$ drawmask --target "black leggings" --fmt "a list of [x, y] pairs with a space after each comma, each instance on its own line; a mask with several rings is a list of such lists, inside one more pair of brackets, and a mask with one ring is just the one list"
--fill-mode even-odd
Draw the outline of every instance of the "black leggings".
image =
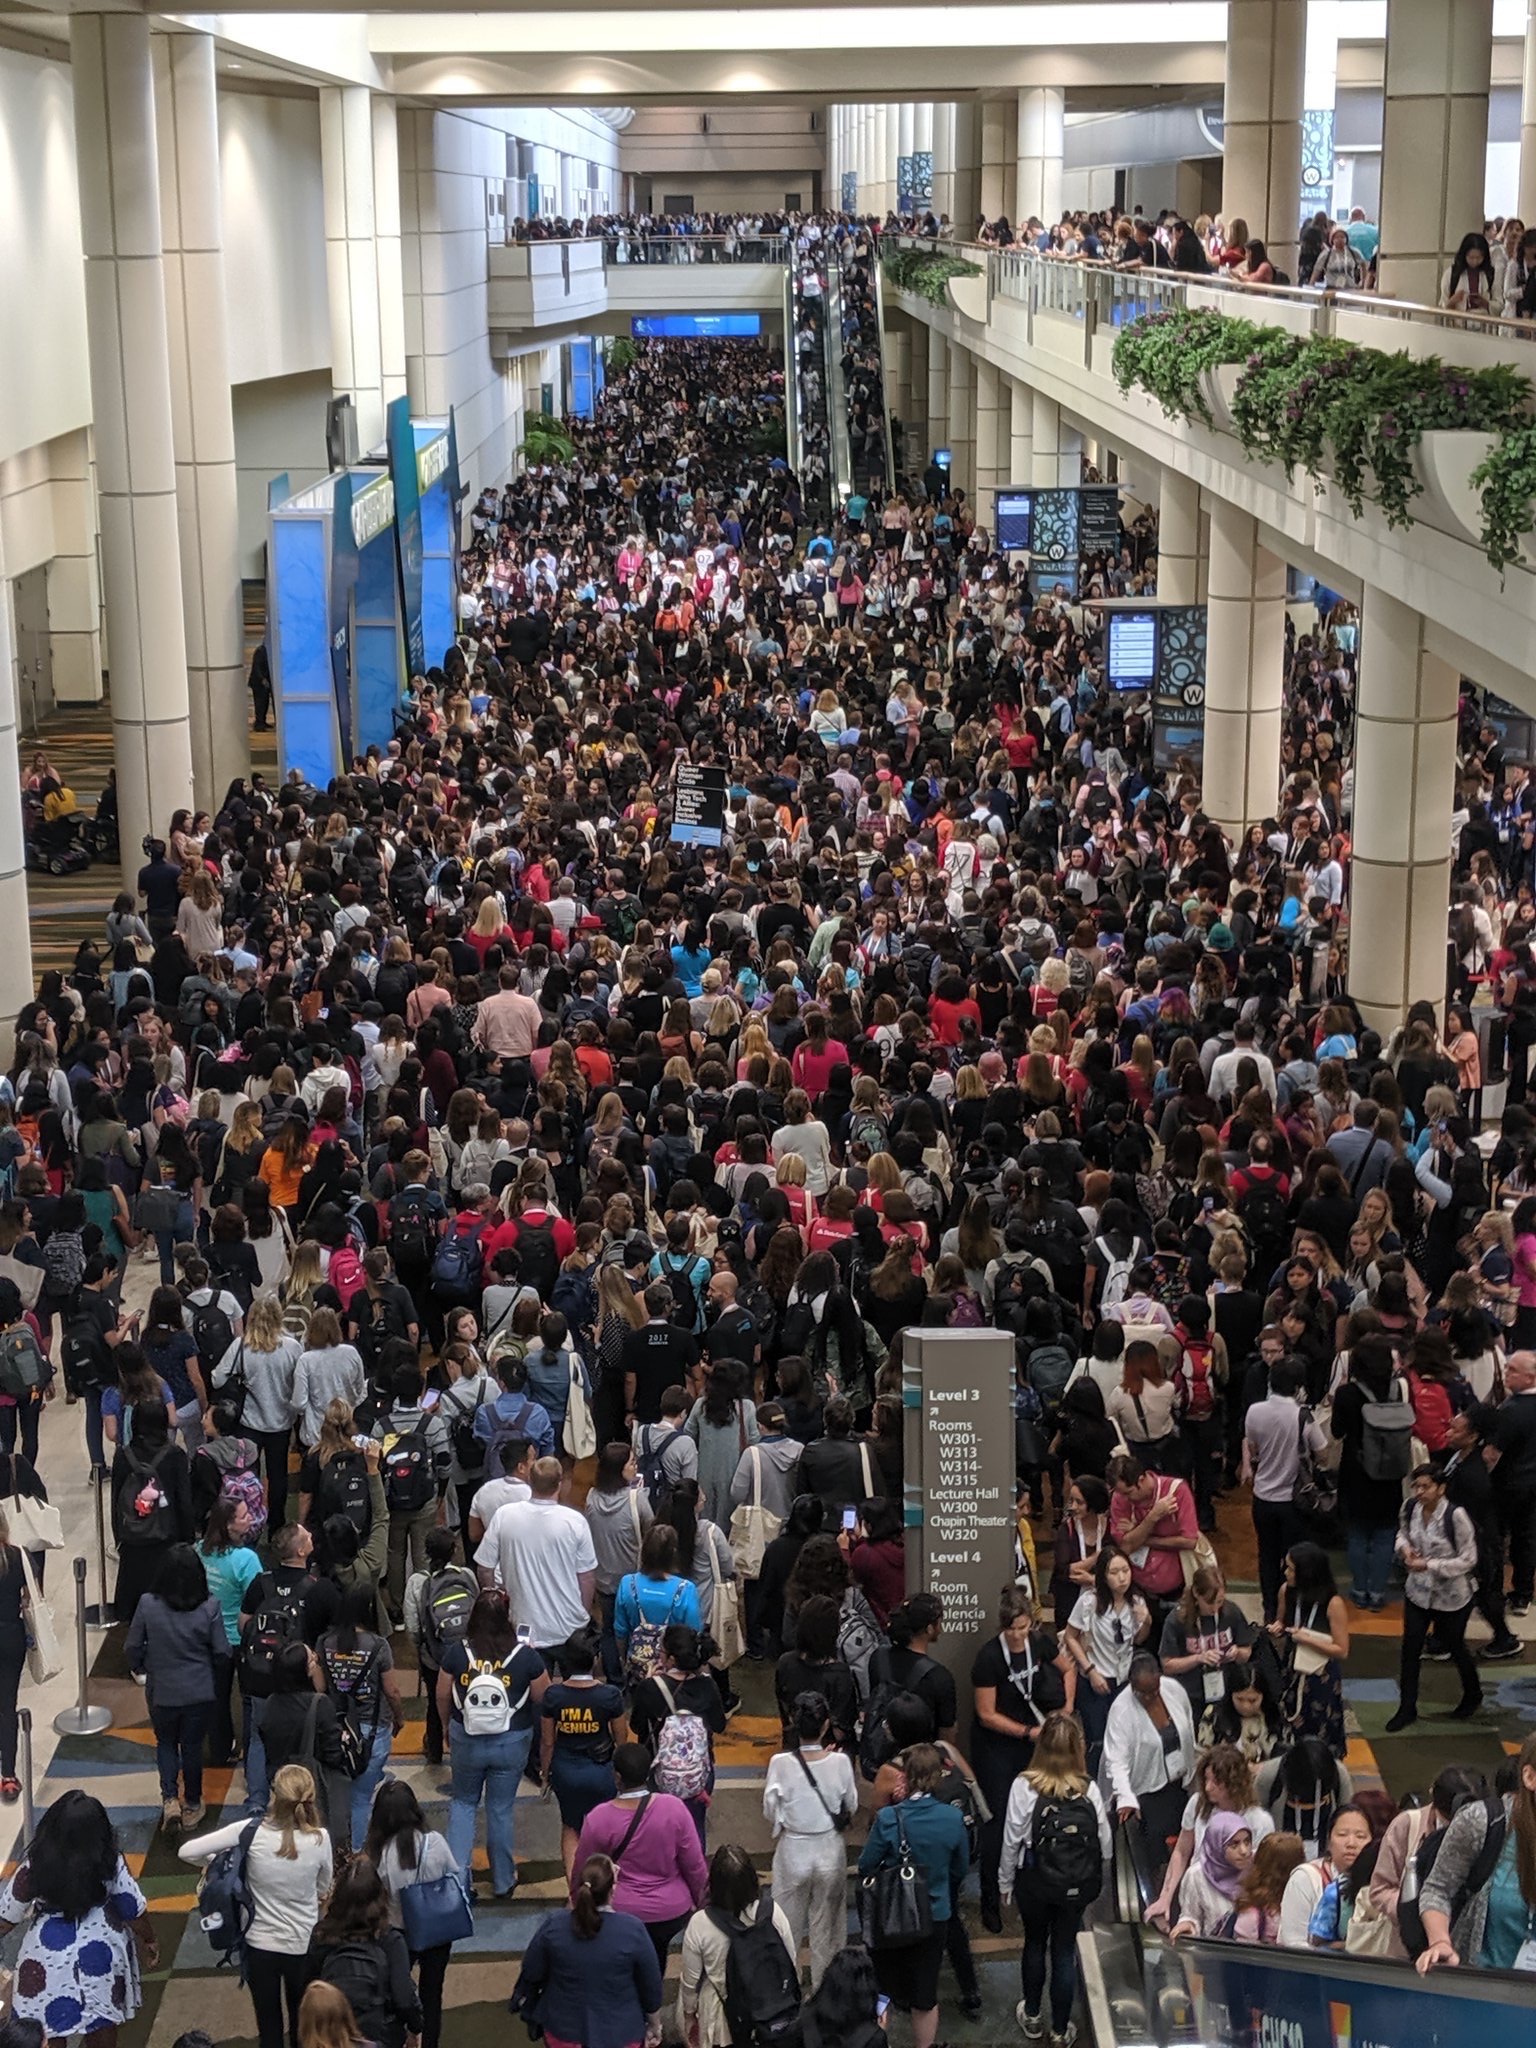
[[[312, 1972], [308, 1953], [292, 1954], [265, 1951], [247, 1946], [245, 1953], [247, 1983], [253, 2002], [260, 2048], [293, 2048], [297, 2048], [298, 2007]], [[283, 2012], [285, 1995], [287, 2006], [287, 2025], [285, 2030]]]
[[25, 1628], [15, 1623], [0, 1628], [0, 1776], [12, 1778], [16, 1777], [18, 1745], [17, 1701], [19, 1685], [26, 1658]]
[[268, 1505], [268, 1526], [271, 1531], [277, 1530], [285, 1522], [289, 1479], [288, 1468], [291, 1431], [286, 1429], [278, 1432], [250, 1432], [259, 1448], [266, 1481]]
[[417, 1970], [417, 1984], [423, 2012], [421, 2048], [439, 2048], [441, 2034], [443, 1991], [446, 1972], [452, 1953], [452, 1944], [441, 1944], [413, 1954], [411, 1959]]
[[1077, 1985], [1076, 1938], [1082, 1927], [1083, 1909], [1079, 1904], [1047, 1904], [1032, 1901], [1020, 1886], [1015, 1895], [1023, 1925], [1024, 1943], [1021, 1959], [1022, 1992], [1027, 2013], [1042, 2015], [1048, 1976], [1050, 1996], [1050, 2030], [1062, 2035], [1070, 2023]]

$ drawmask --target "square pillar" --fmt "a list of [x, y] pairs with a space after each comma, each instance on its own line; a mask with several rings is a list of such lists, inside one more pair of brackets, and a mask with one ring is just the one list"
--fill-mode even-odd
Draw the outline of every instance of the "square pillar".
[[1027, 88], [1018, 95], [1017, 118], [1017, 208], [1016, 229], [1034, 216], [1046, 228], [1060, 219], [1062, 210], [1062, 174], [1064, 143], [1064, 92], [1059, 87]]
[[374, 135], [371, 94], [365, 86], [323, 87], [320, 93], [323, 191], [333, 384], [337, 396], [350, 396], [356, 409], [359, 450], [367, 451], [382, 443], [384, 428], [380, 310], [374, 187]]
[[976, 487], [975, 423], [974, 419], [975, 391], [974, 361], [967, 349], [952, 343], [949, 349], [949, 434], [952, 453], [951, 480], [974, 498]]
[[1379, 278], [1381, 294], [1431, 306], [1438, 303], [1444, 272], [1466, 231], [1483, 223], [1494, 0], [1388, 0], [1381, 183]]
[[979, 110], [980, 142], [980, 211], [992, 222], [1003, 216], [1014, 222], [1015, 167], [1017, 140], [1017, 115], [1015, 106], [1008, 101], [992, 99], [981, 102]]
[[1459, 679], [1455, 667], [1425, 651], [1422, 615], [1367, 585], [1362, 611], [1350, 878], [1348, 985], [1367, 1025], [1390, 1033], [1415, 1001], [1430, 1001], [1440, 1014], [1447, 994], [1447, 947]]
[[1264, 240], [1273, 263], [1294, 280], [1300, 215], [1302, 120], [1304, 106], [1307, 0], [1228, 0], [1225, 64], [1222, 217], [1229, 227], [1235, 219], [1246, 223], [1250, 236]]
[[1258, 542], [1255, 518], [1224, 501], [1211, 500], [1206, 700], [1201, 807], [1236, 842], [1252, 823], [1272, 815], [1278, 799], [1284, 653], [1285, 564]]
[[1003, 374], [989, 363], [977, 357], [974, 367], [975, 423], [975, 512], [978, 523], [991, 531], [995, 520], [995, 496], [998, 485], [1010, 481], [1003, 473], [1003, 455], [1009, 435], [1009, 418], [1002, 412], [1006, 402]]
[[1031, 389], [1030, 394], [1032, 412], [1031, 455], [1031, 482], [1034, 488], [1057, 488], [1060, 482], [1061, 421], [1058, 404], [1037, 389]]
[[96, 490], [87, 429], [81, 428], [49, 444], [55, 551], [47, 566], [47, 596], [51, 666], [55, 701], [61, 703], [98, 703], [104, 694], [100, 583], [98, 569]]
[[1195, 482], [1166, 467], [1160, 471], [1158, 502], [1157, 593], [1160, 602], [1192, 605], [1198, 602], [1200, 537], [1199, 487]]
[[1009, 453], [1007, 482], [1017, 487], [1030, 487], [1033, 481], [1032, 453], [1033, 449], [1033, 410], [1031, 389], [1020, 380], [1007, 378], [1009, 405]]

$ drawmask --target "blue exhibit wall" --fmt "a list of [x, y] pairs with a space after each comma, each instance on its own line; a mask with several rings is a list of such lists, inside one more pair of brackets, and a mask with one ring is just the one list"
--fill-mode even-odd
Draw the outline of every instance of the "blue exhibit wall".
[[392, 524], [359, 550], [353, 632], [358, 751], [366, 752], [369, 746], [385, 747], [394, 735], [396, 716], [404, 689], [403, 642], [399, 620], [394, 531]]
[[[453, 490], [455, 480], [447, 427], [434, 423], [424, 425], [418, 422], [414, 426], [421, 543], [421, 625], [426, 670], [440, 665], [458, 630], [458, 573]], [[397, 519], [400, 508], [397, 482]]]
[[417, 466], [417, 436], [410, 417], [408, 397], [400, 396], [391, 401], [387, 410], [387, 443], [389, 467], [395, 490], [395, 523], [402, 615], [409, 673], [424, 675], [427, 665], [423, 612], [423, 524]]
[[332, 663], [328, 571], [330, 538], [326, 516], [315, 514], [273, 517], [270, 527], [270, 575], [280, 599], [269, 620], [269, 651], [272, 659], [279, 762], [283, 774], [296, 767], [308, 782], [323, 790], [340, 769], [340, 744]]
[[355, 755], [352, 612], [358, 572], [358, 553], [353, 530], [354, 479], [351, 471], [337, 475], [332, 503], [331, 534], [332, 547], [330, 581], [330, 647], [343, 768], [349, 768]]

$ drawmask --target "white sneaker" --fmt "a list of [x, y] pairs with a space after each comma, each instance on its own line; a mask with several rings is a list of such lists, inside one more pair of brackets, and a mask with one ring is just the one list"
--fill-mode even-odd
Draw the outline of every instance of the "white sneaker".
[[1065, 2030], [1051, 2033], [1050, 2048], [1074, 2048], [1078, 2033], [1076, 2022], [1069, 2022]]
[[1038, 2041], [1045, 2037], [1045, 2024], [1043, 2012], [1036, 2014], [1029, 2013], [1025, 2002], [1022, 1998], [1016, 2003], [1015, 2012], [1016, 2021], [1027, 2040]]

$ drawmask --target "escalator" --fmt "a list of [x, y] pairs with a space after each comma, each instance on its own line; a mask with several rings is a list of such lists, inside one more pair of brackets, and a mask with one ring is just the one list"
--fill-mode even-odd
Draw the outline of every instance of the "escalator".
[[828, 319], [826, 263], [818, 246], [794, 253], [789, 266], [790, 364], [793, 397], [788, 406], [793, 423], [791, 449], [808, 515], [825, 519], [831, 507], [832, 457], [827, 377]]
[[1338, 1953], [1262, 1947], [1222, 1940], [1188, 1940], [1173, 1944], [1140, 1919], [1150, 1892], [1130, 1830], [1117, 1833], [1114, 1917], [1078, 1937], [1085, 2003], [1094, 2048], [1174, 2048], [1174, 2044], [1201, 2044], [1201, 2048], [1421, 2048], [1529, 2048], [1536, 2048], [1536, 1982], [1529, 1973], [1480, 1970], [1439, 1971], [1424, 1979], [1409, 1964]]
[[845, 242], [829, 262], [832, 285], [830, 302], [837, 312], [832, 324], [838, 337], [834, 402], [845, 424], [849, 485], [866, 497], [877, 487], [884, 493], [894, 487], [894, 466], [886, 378], [879, 266], [868, 241]]

